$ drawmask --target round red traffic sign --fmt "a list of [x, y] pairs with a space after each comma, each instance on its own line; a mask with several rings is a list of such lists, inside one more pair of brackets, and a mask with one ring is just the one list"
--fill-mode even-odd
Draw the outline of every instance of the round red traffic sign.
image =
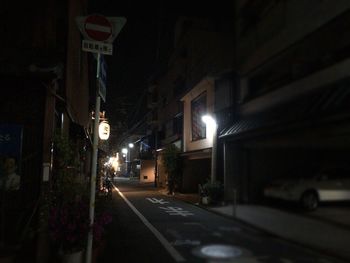
[[84, 29], [86, 33], [92, 40], [99, 41], [105, 41], [109, 39], [111, 37], [112, 33], [112, 26], [109, 20], [105, 17], [101, 15], [89, 15], [85, 20], [84, 25]]

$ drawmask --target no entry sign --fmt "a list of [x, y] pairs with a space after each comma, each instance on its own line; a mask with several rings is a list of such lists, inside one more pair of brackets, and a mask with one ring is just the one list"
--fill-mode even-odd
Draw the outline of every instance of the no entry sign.
[[112, 44], [114, 40], [124, 26], [126, 22], [126, 18], [122, 17], [106, 17], [102, 15], [97, 14], [93, 14], [85, 17], [81, 16], [76, 18], [77, 25], [85, 40], [98, 42], [101, 44], [105, 44], [107, 43]]
[[109, 20], [105, 17], [100, 15], [91, 15], [87, 17], [86, 18], [84, 22], [84, 29], [88, 37], [89, 36], [92, 40], [99, 41], [105, 41], [109, 39], [112, 35], [112, 25]]

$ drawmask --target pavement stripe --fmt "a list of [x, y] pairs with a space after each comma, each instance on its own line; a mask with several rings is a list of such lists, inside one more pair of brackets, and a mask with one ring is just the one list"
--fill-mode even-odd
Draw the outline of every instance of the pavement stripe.
[[181, 255], [166, 239], [146, 218], [136, 209], [133, 205], [123, 194], [115, 185], [114, 187], [118, 193], [128, 205], [131, 209], [141, 220], [157, 238], [174, 259], [177, 262], [182, 262], [186, 261]]

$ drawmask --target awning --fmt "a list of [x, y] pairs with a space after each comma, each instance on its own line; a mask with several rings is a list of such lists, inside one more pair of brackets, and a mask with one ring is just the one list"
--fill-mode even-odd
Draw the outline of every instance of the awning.
[[219, 133], [219, 138], [234, 137], [255, 131], [264, 130], [268, 128], [276, 127], [281, 128], [290, 125], [295, 125], [298, 123], [301, 125], [311, 119], [313, 123], [325, 120], [332, 116], [341, 115], [345, 118], [349, 117], [350, 111], [350, 84], [348, 80], [332, 86], [324, 88], [300, 98], [287, 104], [276, 107], [268, 111], [243, 119], [237, 119], [230, 125], [222, 129]]
[[238, 120], [234, 122], [228, 127], [225, 128], [219, 132], [219, 138], [224, 138], [222, 137], [238, 135], [243, 133], [255, 130], [263, 126], [264, 123], [261, 120], [257, 119], [247, 119], [245, 120]]

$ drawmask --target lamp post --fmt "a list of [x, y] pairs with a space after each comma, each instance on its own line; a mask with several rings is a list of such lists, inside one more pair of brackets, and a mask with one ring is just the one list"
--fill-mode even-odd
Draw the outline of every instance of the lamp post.
[[128, 171], [127, 166], [128, 168], [128, 149], [126, 148], [122, 148], [121, 153], [122, 151], [123, 157], [125, 156], [126, 167], [127, 165], [126, 169], [126, 173]]
[[212, 141], [211, 168], [211, 181], [212, 183], [216, 181], [216, 169], [217, 149], [217, 125], [216, 121], [212, 116], [208, 115], [204, 115], [203, 117], [202, 115], [202, 120], [206, 125], [206, 129], [208, 136]]
[[128, 155], [127, 162], [127, 172], [129, 175], [130, 177], [131, 167], [131, 149], [134, 148], [134, 144], [133, 143], [129, 143], [128, 146], [129, 148], [128, 153], [127, 157]]

